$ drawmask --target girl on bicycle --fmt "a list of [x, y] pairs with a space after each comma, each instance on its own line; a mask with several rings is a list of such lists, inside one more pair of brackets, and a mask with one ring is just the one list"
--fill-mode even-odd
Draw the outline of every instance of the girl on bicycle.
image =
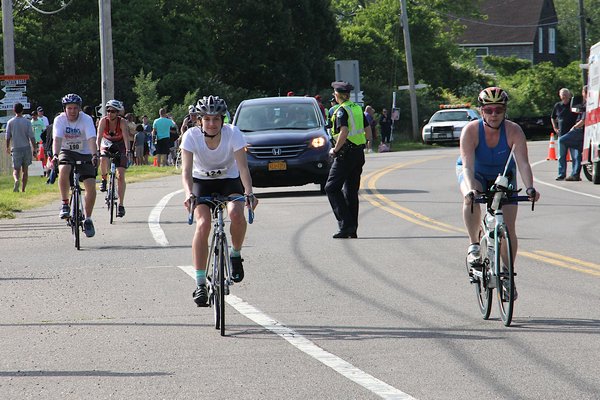
[[[196, 108], [200, 118], [200, 124], [186, 130], [181, 140], [182, 160], [182, 183], [186, 195], [185, 206], [189, 210], [192, 197], [211, 196], [215, 194], [226, 196], [246, 196], [253, 209], [258, 204], [252, 192], [252, 181], [248, 167], [245, 151], [246, 142], [241, 132], [237, 127], [223, 122], [227, 111], [227, 105], [223, 99], [212, 95], [198, 100]], [[196, 273], [196, 289], [193, 293], [194, 302], [199, 306], [206, 306], [208, 299], [205, 272], [208, 254], [208, 239], [211, 229], [211, 211], [209, 205], [200, 203], [195, 207], [194, 216], [197, 222], [192, 244], [193, 262]], [[230, 254], [234, 282], [242, 281], [244, 272], [240, 253], [246, 233], [247, 223], [244, 215], [243, 202], [229, 202], [228, 211], [231, 222], [230, 229], [232, 248]]]

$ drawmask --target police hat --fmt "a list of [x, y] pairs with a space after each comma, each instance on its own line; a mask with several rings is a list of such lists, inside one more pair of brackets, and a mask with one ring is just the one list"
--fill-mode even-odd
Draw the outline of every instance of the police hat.
[[347, 82], [343, 81], [335, 81], [331, 83], [332, 88], [337, 92], [342, 93], [348, 93], [354, 89], [353, 85]]

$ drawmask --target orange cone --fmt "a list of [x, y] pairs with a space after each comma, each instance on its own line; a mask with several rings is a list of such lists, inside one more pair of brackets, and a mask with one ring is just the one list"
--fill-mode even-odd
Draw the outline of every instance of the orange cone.
[[157, 157], [155, 157], [153, 162], [153, 166], [158, 166], [157, 159]]
[[45, 154], [43, 145], [40, 144], [38, 147], [38, 161], [41, 161], [44, 165], [45, 158]]
[[554, 133], [552, 132], [551, 131], [550, 138], [548, 153], [547, 160], [557, 160], [556, 153], [555, 143], [554, 138]]
[[566, 162], [571, 162], [570, 149], [567, 149], [566, 160]]

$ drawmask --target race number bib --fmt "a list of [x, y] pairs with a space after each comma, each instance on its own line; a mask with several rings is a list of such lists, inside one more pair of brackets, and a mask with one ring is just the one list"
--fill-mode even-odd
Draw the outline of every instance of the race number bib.
[[226, 166], [223, 168], [212, 170], [201, 170], [200, 173], [203, 177], [208, 178], [218, 178], [224, 176], [227, 170]]
[[108, 139], [104, 138], [102, 138], [101, 145], [101, 147], [108, 148], [110, 148], [113, 144], [113, 142]]
[[74, 151], [78, 151], [82, 148], [81, 143], [82, 142], [76, 141], [67, 141], [66, 144], [66, 148], [69, 150]]

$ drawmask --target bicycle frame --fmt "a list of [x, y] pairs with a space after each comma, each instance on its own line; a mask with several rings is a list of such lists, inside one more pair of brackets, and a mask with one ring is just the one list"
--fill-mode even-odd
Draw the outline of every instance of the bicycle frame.
[[72, 233], [74, 237], [74, 243], [77, 250], [80, 250], [80, 234], [83, 229], [84, 203], [80, 181], [80, 174], [78, 166], [86, 163], [81, 161], [74, 162], [64, 162], [61, 164], [70, 165], [71, 167], [71, 174], [70, 179], [72, 179], [70, 187], [71, 194], [69, 203], [72, 211], [67, 219], [67, 225], [71, 227]]
[[105, 203], [110, 214], [110, 224], [113, 224], [116, 211], [115, 208], [115, 204], [118, 197], [116, 187], [115, 181], [116, 177], [116, 167], [117, 169], [116, 160], [120, 158], [120, 153], [109, 153], [100, 156], [110, 160], [110, 173], [111, 175], [105, 197]]

